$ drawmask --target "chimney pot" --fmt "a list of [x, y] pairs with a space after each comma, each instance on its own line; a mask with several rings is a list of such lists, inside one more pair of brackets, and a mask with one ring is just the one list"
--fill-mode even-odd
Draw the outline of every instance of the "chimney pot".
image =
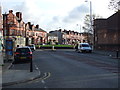
[[9, 13], [12, 13], [13, 11], [14, 10], [9, 10]]

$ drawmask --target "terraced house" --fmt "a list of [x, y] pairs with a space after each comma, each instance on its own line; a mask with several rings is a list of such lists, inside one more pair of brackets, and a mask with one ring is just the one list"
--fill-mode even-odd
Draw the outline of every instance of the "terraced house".
[[65, 30], [60, 29], [58, 30], [48, 32], [51, 34], [55, 34], [58, 38], [58, 44], [68, 44], [72, 45], [79, 42], [87, 42], [86, 35], [83, 33], [79, 33], [71, 30], [67, 30], [63, 29]]
[[[5, 41], [9, 39], [13, 41], [13, 46], [15, 49], [18, 45], [21, 46], [25, 46], [31, 44], [39, 45], [42, 44], [47, 44], [49, 41], [48, 35], [46, 31], [39, 27], [39, 25], [35, 25], [30, 22], [25, 23], [23, 20], [22, 15], [22, 13], [21, 12], [17, 12], [14, 14], [13, 10], [9, 10], [9, 11], [8, 15], [7, 13], [3, 14], [3, 30], [4, 42], [4, 46], [6, 45], [5, 42]], [[79, 33], [74, 31], [68, 30], [70, 31], [66, 30], [63, 30], [59, 29], [61, 30], [50, 31], [51, 34], [56, 34], [56, 38], [58, 39], [52, 41], [56, 41], [59, 44], [75, 44], [75, 42], [79, 42], [88, 41], [85, 39], [85, 35], [83, 33]], [[49, 37], [54, 37], [52, 36], [51, 36]]]
[[40, 28], [39, 29], [39, 25], [34, 26], [34, 25], [29, 22], [26, 24], [26, 45], [33, 44], [37, 45], [47, 43], [47, 32]]
[[13, 46], [16, 47], [18, 46], [16, 45], [23, 46], [31, 44], [37, 44], [44, 43], [48, 40], [46, 39], [47, 37], [47, 32], [43, 30], [40, 27], [39, 29], [39, 25], [34, 26], [36, 25], [29, 23], [31, 22], [25, 23], [22, 18], [22, 13], [20, 12], [16, 12], [16, 16], [13, 12], [13, 10], [9, 10], [9, 12], [10, 13], [6, 14], [7, 13], [3, 14], [3, 34], [6, 40], [7, 39], [11, 39], [13, 42]]

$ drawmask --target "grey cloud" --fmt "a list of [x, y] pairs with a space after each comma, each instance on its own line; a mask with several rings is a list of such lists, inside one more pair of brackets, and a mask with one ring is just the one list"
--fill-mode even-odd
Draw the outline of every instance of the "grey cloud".
[[13, 7], [16, 12], [22, 12], [22, 15], [24, 20], [22, 21], [28, 21], [31, 17], [30, 16], [31, 14], [29, 12], [29, 8], [27, 7], [25, 2], [23, 2], [18, 5], [16, 5]]
[[80, 21], [84, 18], [86, 13], [89, 13], [89, 7], [88, 7], [84, 5], [81, 5], [77, 7], [70, 11], [67, 16], [63, 17], [57, 16], [53, 16], [53, 17], [49, 23], [48, 21], [48, 27], [54, 26], [55, 27], [59, 27], [63, 26], [64, 27], [68, 26], [72, 23]]
[[85, 14], [89, 12], [89, 8], [88, 7], [84, 5], [81, 5], [75, 8], [70, 12], [69, 13], [65, 18], [64, 16], [63, 22], [68, 23], [78, 21], [78, 18], [80, 20], [84, 15]]
[[25, 2], [23, 2], [18, 5], [16, 5], [13, 7], [15, 11], [22, 12], [23, 21], [27, 23], [28, 22], [30, 22], [34, 24], [38, 24], [40, 19], [41, 19], [41, 15], [40, 14], [36, 12], [37, 14], [32, 13], [29, 8], [28, 6], [27, 8], [27, 3]]
[[59, 22], [59, 18], [61, 18], [59, 16], [55, 16], [51, 19], [55, 22]]
[[[26, 3], [25, 2], [21, 2], [16, 4], [16, 2], [7, 2], [7, 3], [3, 3], [3, 8], [4, 6], [3, 10], [4, 11], [8, 13], [9, 10], [13, 10], [14, 15], [16, 12], [22, 12], [22, 16], [23, 16], [25, 20], [28, 20], [28, 16], [31, 14], [27, 11], [30, 10], [26, 7]], [[9, 5], [6, 7], [6, 6], [8, 3], [11, 4]], [[5, 12], [3, 12], [3, 13], [4, 13]]]

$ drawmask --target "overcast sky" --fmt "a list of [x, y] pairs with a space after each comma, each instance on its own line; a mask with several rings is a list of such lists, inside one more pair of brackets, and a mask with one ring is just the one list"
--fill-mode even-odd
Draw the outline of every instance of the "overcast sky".
[[[89, 2], [85, 2], [85, 0], [2, 0], [0, 1], [1, 3], [2, 9], [2, 13], [7, 13], [10, 11], [8, 10], [13, 10], [14, 15], [17, 12], [22, 12], [23, 16], [23, 21], [27, 23], [28, 22], [32, 22], [34, 25], [39, 24], [39, 26], [48, 32], [49, 31], [61, 28], [63, 29], [72, 30], [80, 32], [80, 25], [82, 28], [83, 24], [85, 15], [90, 13], [90, 0], [87, 1]], [[97, 15], [104, 17], [102, 18], [106, 18], [108, 17], [114, 13], [113, 11], [108, 9], [108, 5], [110, 0], [91, 0], [92, 4], [92, 13], [96, 14]]]

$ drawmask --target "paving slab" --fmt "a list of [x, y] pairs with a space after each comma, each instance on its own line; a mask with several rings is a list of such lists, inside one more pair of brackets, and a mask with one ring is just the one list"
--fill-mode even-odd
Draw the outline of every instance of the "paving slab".
[[[7, 65], [10, 67], [6, 69], [4, 69], [4, 71], [2, 73], [2, 78], [1, 82], [2, 80], [2, 85], [3, 87], [12, 85], [22, 83], [29, 81], [31, 81], [35, 79], [35, 78], [39, 78], [40, 76], [40, 71], [37, 69], [36, 68], [34, 64], [33, 67], [33, 71], [31, 72], [30, 73], [29, 64], [14, 64], [16, 65], [10, 64], [12, 66]], [[25, 68], [27, 69], [24, 69]]]

